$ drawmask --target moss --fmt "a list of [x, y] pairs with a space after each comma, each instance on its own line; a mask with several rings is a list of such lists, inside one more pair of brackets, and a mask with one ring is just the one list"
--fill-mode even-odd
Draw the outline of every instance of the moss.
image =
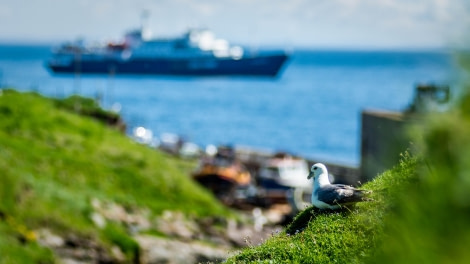
[[106, 240], [107, 240], [112, 244], [117, 245], [121, 250], [128, 258], [133, 260], [138, 262], [140, 254], [139, 244], [131, 237], [124, 231], [123, 227], [118, 225], [114, 223], [110, 223], [106, 225], [103, 231], [103, 234]]

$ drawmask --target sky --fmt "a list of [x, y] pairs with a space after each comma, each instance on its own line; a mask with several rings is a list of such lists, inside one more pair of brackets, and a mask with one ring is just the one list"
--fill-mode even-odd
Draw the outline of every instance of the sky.
[[177, 36], [189, 28], [202, 27], [211, 29], [217, 37], [226, 39], [233, 43], [249, 45], [278, 45], [294, 47], [334, 48], [439, 48], [460, 45], [465, 41], [465, 32], [470, 32], [470, 0], [0, 0], [0, 42], [60, 42], [80, 38], [99, 41], [117, 40], [127, 31], [140, 26], [142, 13], [145, 9], [149, 13], [148, 24], [154, 36]]

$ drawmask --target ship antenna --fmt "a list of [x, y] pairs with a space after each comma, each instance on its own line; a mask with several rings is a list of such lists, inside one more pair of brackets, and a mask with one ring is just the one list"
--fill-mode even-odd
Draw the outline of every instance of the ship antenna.
[[150, 11], [147, 9], [146, 9], [142, 11], [141, 18], [141, 33], [143, 38], [147, 38], [150, 37], [150, 33], [148, 25], [150, 15]]

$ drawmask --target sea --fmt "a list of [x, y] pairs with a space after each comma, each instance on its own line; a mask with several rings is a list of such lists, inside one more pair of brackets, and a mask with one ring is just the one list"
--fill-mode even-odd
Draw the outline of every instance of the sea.
[[338, 50], [292, 49], [291, 57], [277, 78], [253, 77], [178, 77], [166, 76], [54, 75], [44, 66], [52, 47], [48, 45], [28, 45], [0, 44], [0, 87], [11, 87], [20, 91], [34, 91], [46, 96], [62, 98], [75, 94], [96, 98], [104, 108], [119, 111], [127, 124], [129, 136], [136, 127], [143, 127], [150, 131], [156, 140], [168, 133], [177, 135], [204, 148], [210, 145], [227, 145], [271, 152], [283, 151], [313, 160], [359, 167], [360, 161], [361, 113], [365, 110], [404, 111], [411, 105], [415, 94], [415, 87], [419, 84], [453, 85], [457, 83], [456, 68], [452, 54], [446, 51], [434, 50], [418, 51]]

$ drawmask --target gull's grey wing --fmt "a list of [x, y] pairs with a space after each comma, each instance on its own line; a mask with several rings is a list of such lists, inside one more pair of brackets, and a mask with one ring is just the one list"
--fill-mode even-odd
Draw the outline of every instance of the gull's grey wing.
[[321, 188], [316, 191], [319, 200], [324, 202], [328, 204], [339, 204], [339, 205], [352, 203], [359, 202], [364, 200], [364, 191], [355, 188], [351, 186], [345, 185], [335, 184], [337, 185], [332, 185], [326, 186]]

